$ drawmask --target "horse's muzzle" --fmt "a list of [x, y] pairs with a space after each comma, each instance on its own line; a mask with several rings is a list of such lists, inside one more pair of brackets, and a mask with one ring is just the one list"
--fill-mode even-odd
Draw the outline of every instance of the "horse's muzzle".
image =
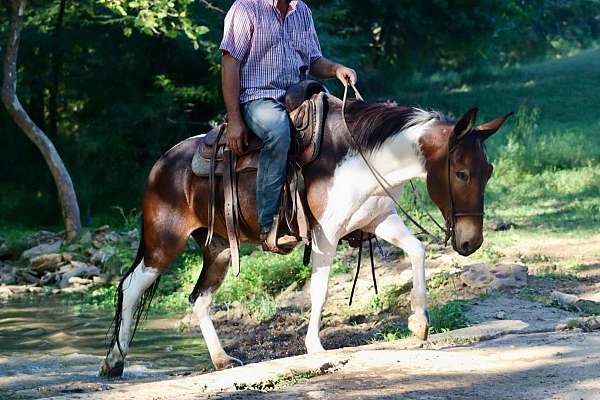
[[465, 217], [456, 222], [455, 229], [455, 234], [452, 243], [454, 250], [463, 256], [468, 256], [472, 254], [480, 248], [483, 242], [483, 227], [482, 221], [473, 221], [473, 219], [483, 219], [480, 217]]

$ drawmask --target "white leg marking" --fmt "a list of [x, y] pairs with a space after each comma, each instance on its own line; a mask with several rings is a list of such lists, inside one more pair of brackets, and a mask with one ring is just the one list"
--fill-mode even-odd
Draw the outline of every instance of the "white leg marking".
[[313, 233], [313, 246], [312, 257], [313, 261], [312, 270], [310, 291], [311, 303], [311, 314], [305, 342], [308, 353], [312, 353], [324, 351], [324, 349], [319, 338], [320, 320], [323, 307], [327, 298], [328, 282], [331, 264], [335, 255], [336, 246], [330, 243], [320, 229], [316, 229]]
[[214, 292], [211, 289], [200, 294], [193, 306], [193, 315], [199, 325], [213, 363], [218, 370], [230, 366], [232, 362], [236, 362], [240, 365], [243, 365], [242, 361], [227, 355], [222, 346], [209, 314]]
[[377, 236], [403, 249], [409, 257], [412, 265], [413, 273], [413, 287], [411, 295], [411, 307], [414, 313], [409, 320], [409, 327], [419, 338], [426, 338], [427, 334], [427, 292], [425, 276], [425, 247], [415, 236], [411, 234], [400, 217], [394, 211], [379, 218], [371, 224], [368, 230]]
[[122, 355], [116, 343], [107, 358], [107, 360], [112, 368], [118, 362], [123, 360], [129, 349], [129, 344], [131, 337], [133, 325], [133, 316], [140, 299], [144, 291], [158, 278], [159, 274], [158, 270], [145, 266], [143, 259], [129, 276], [125, 280], [123, 283], [122, 319], [119, 334], [119, 342], [123, 354]]

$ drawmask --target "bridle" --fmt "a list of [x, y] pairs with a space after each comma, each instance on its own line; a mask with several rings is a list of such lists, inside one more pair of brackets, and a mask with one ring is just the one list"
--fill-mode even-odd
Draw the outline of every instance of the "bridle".
[[[455, 211], [452, 189], [452, 181], [450, 173], [451, 167], [451, 155], [457, 149], [457, 143], [452, 146], [449, 146], [446, 158], [447, 170], [448, 203], [448, 211], [445, 220], [445, 227], [442, 227], [440, 223], [426, 210], [420, 197], [412, 181], [410, 181], [411, 187], [416, 198], [419, 202], [421, 207], [430, 220], [445, 234], [444, 245], [446, 245], [451, 238], [455, 246], [455, 226], [457, 218], [467, 216], [484, 216], [483, 210], [479, 212], [475, 212]], [[439, 241], [438, 237], [432, 234], [411, 216], [399, 203], [390, 191], [391, 186], [379, 171], [377, 171], [367, 158], [357, 141], [350, 130], [345, 117], [345, 110], [347, 102], [348, 86], [352, 87], [357, 100], [364, 101], [358, 90], [354, 84], [350, 83], [345, 86], [341, 113], [343, 122], [347, 132], [353, 143], [354, 147], [360, 155], [375, 179], [386, 195], [390, 198], [406, 218], [425, 234]]]
[[[484, 217], [484, 211], [477, 212], [455, 211], [452, 189], [451, 168], [451, 155], [456, 150], [458, 143], [455, 144], [448, 148], [446, 166], [447, 164], [447, 176], [448, 198], [448, 210], [446, 218], [445, 238], [444, 242], [446, 246], [448, 242], [451, 238], [455, 246], [455, 230], [456, 218], [468, 216], [477, 216]], [[465, 137], [471, 135], [472, 130], [464, 136]], [[482, 208], [484, 203], [482, 202]], [[483, 190], [482, 195], [483, 197]]]

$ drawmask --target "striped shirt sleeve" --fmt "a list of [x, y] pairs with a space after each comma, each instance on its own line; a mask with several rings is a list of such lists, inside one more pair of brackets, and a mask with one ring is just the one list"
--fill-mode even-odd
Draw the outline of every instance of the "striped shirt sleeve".
[[312, 17], [312, 13], [309, 11], [310, 22], [308, 48], [310, 60], [310, 64], [314, 63], [314, 62], [323, 57], [317, 33], [314, 25], [314, 21]]
[[250, 48], [254, 26], [251, 12], [242, 4], [237, 0], [227, 13], [224, 24], [224, 32], [222, 41], [220, 47], [221, 51], [226, 52], [239, 61], [243, 61], [248, 54]]

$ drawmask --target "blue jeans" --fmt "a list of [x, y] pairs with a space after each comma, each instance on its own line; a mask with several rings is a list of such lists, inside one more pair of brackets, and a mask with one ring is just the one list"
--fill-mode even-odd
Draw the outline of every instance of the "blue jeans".
[[264, 98], [255, 100], [242, 104], [242, 114], [248, 128], [262, 140], [262, 145], [259, 158], [256, 187], [256, 200], [259, 217], [259, 224], [261, 233], [269, 232], [275, 216], [279, 210], [281, 193], [285, 179], [287, 156], [291, 140], [289, 118], [284, 106], [279, 102], [270, 98]]

